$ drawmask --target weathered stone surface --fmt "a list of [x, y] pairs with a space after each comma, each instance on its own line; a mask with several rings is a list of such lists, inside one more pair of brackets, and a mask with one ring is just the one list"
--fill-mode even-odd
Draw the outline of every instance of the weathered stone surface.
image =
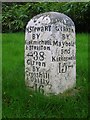
[[55, 12], [49, 12], [41, 14], [40, 14], [32, 18], [28, 23], [26, 27], [25, 40], [25, 79], [26, 85], [35, 90], [39, 90], [40, 92], [44, 92], [45, 94], [49, 93], [53, 93], [56, 94], [61, 93], [69, 88], [71, 88], [75, 85], [76, 81], [76, 52], [75, 33], [75, 27], [73, 21], [67, 16], [63, 14]]

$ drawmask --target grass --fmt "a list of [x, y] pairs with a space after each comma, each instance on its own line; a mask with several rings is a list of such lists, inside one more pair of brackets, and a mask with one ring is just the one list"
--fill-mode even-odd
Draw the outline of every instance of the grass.
[[[0, 120], [2, 117], [2, 63], [1, 61], [0, 64]], [[2, 34], [0, 34], [0, 60], [2, 61]]]
[[3, 98], [2, 105], [2, 117], [5, 118], [83, 118], [87, 117], [88, 113], [88, 97], [87, 99], [88, 93], [88, 34], [83, 33], [81, 34], [77, 34], [77, 41], [76, 39], [77, 47], [77, 82], [76, 87], [61, 94], [56, 96], [52, 95], [53, 96], [46, 96], [39, 94], [41, 93], [36, 93], [28, 90], [25, 85], [24, 76], [24, 34], [22, 33], [17, 33], [7, 34], [7, 33], [2, 35], [2, 49], [3, 53], [2, 60], [2, 76], [3, 80], [2, 85], [3, 85], [2, 94], [2, 100]]

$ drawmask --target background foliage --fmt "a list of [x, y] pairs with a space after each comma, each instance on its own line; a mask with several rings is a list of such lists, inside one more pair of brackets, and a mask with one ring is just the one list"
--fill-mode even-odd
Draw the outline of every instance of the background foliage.
[[28, 21], [34, 16], [41, 13], [50, 11], [59, 12], [63, 13], [69, 16], [74, 22], [76, 27], [76, 31], [79, 32], [86, 32], [90, 30], [89, 22], [90, 20], [89, 14], [90, 12], [90, 2], [72, 2], [74, 3], [70, 2], [53, 2], [55, 3], [51, 2], [30, 2], [28, 3], [3, 3], [2, 8], [2, 26], [3, 30], [1, 31], [6, 32], [13, 32], [24, 31], [25, 29], [25, 27]]

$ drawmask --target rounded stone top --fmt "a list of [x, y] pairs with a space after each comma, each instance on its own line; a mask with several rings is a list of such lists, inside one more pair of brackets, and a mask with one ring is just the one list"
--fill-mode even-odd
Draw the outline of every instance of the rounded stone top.
[[[32, 18], [32, 21], [33, 19], [35, 23], [36, 22], [38, 18], [39, 19], [41, 16], [43, 21], [44, 18], [46, 18], [46, 22], [48, 18], [47, 17], [51, 18], [50, 19], [50, 24], [54, 24], [58, 22], [62, 22], [64, 24], [68, 26], [75, 26], [73, 20], [72, 22], [71, 18], [66, 15], [62, 13], [54, 12], [48, 12], [44, 13], [37, 15]], [[41, 20], [40, 19], [40, 21], [41, 21]]]

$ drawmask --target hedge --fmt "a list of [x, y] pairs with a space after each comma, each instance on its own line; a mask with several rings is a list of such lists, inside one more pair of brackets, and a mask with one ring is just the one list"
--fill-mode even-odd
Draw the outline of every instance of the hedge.
[[28, 21], [34, 16], [38, 14], [51, 11], [64, 13], [65, 14], [69, 16], [74, 22], [76, 27], [76, 31], [79, 32], [86, 32], [90, 30], [89, 22], [90, 20], [90, 2], [31, 2], [27, 3], [3, 3], [2, 8], [2, 32], [15, 32], [24, 31], [25, 29], [25, 27]]

